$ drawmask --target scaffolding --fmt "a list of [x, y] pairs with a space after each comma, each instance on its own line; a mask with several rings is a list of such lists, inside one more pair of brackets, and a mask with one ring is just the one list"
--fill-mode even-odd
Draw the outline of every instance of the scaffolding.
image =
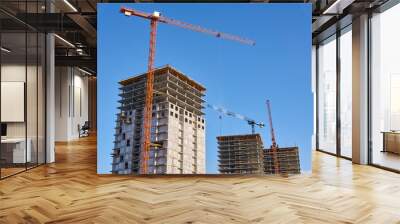
[[263, 174], [263, 145], [261, 137], [259, 134], [250, 134], [248, 135], [242, 135], [220, 136], [217, 137], [218, 145], [218, 152], [219, 172], [222, 174]]

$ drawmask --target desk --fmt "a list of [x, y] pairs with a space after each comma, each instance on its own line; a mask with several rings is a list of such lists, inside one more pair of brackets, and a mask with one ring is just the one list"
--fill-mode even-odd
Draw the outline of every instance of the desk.
[[[20, 164], [21, 163], [31, 162], [31, 143], [32, 145], [31, 139], [28, 138], [26, 142], [25, 142], [25, 138], [7, 138], [5, 139], [1, 139], [2, 150], [1, 154], [2, 158], [3, 159], [8, 163]], [[26, 152], [25, 151], [25, 147], [27, 141], [27, 143]]]
[[400, 154], [400, 132], [396, 131], [398, 132], [382, 132], [383, 134], [383, 152], [390, 152], [398, 154]]

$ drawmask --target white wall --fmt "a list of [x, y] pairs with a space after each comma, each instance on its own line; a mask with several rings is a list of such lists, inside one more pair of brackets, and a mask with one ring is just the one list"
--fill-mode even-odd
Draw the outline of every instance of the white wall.
[[67, 75], [68, 67], [56, 67], [55, 72], [55, 141], [64, 141], [67, 139], [68, 127], [67, 122], [67, 118], [65, 118], [69, 116], [68, 111], [68, 106], [69, 95], [68, 97], [69, 76]]
[[55, 141], [70, 141], [79, 138], [78, 125], [83, 125], [85, 121], [88, 121], [88, 77], [75, 68], [69, 67], [56, 67], [55, 98]]
[[1, 110], [1, 122], [24, 122], [24, 116], [25, 88], [25, 82], [7, 82], [1, 81], [1, 108], [6, 108]]
[[[7, 64], [1, 66], [1, 81], [12, 81], [25, 82], [25, 74], [26, 74], [25, 70], [26, 68], [24, 63], [24, 65], [14, 64]], [[8, 122], [7, 125], [7, 137], [25, 137], [25, 122]], [[1, 108], [1, 110], [7, 110], [7, 108]]]
[[[18, 82], [27, 84], [26, 85], [26, 107], [24, 98], [25, 96], [20, 96], [21, 103], [14, 100], [14, 104], [20, 104], [18, 107], [6, 106], [2, 104], [1, 110], [3, 115], [9, 113], [19, 114], [19, 121], [15, 120], [11, 122], [7, 121], [7, 138], [24, 138], [26, 135], [29, 140], [30, 147], [32, 152], [32, 162], [36, 162], [37, 158], [39, 163], [44, 163], [45, 155], [44, 157], [45, 143], [45, 132], [44, 128], [45, 124], [44, 107], [45, 94], [44, 85], [44, 76], [41, 65], [37, 67], [30, 65], [26, 66], [25, 63], [21, 64], [21, 63], [14, 62], [12, 63], [6, 63], [1, 66], [2, 81], [2, 85], [8, 82]], [[16, 93], [10, 93], [13, 91], [8, 91], [2, 87], [2, 99], [7, 98], [5, 99], [11, 98], [6, 94], [20, 94], [24, 95], [25, 91], [23, 86], [22, 89], [15, 89]], [[26, 121], [24, 116], [26, 111]], [[2, 119], [4, 121], [3, 116]]]
[[[1, 76], [2, 74], [1, 81], [4, 82], [22, 82], [26, 83], [25, 77], [27, 71], [29, 75], [28, 78], [29, 85], [36, 86], [36, 80], [31, 80], [30, 76], [32, 73], [36, 73], [36, 67], [32, 66], [27, 66], [19, 64], [5, 64], [1, 66]], [[7, 122], [8, 125], [7, 130], [8, 137], [25, 137], [25, 130], [26, 122], [22, 122]], [[27, 108], [28, 130], [28, 137], [30, 137], [29, 134], [36, 130], [36, 120], [37, 118], [36, 113], [32, 113], [31, 109]], [[27, 106], [32, 108], [36, 108], [36, 88], [27, 88]], [[7, 110], [10, 108], [1, 108], [1, 110]], [[24, 110], [24, 108], [21, 109]]]
[[[17, 64], [3, 64], [1, 67], [1, 81], [4, 82], [25, 82], [26, 68], [24, 63], [23, 65]], [[24, 122], [8, 122], [8, 133], [9, 137], [24, 137], [25, 135], [25, 126]], [[6, 110], [9, 108], [1, 108], [1, 110]], [[32, 68], [28, 67], [28, 71]], [[21, 109], [24, 110], [24, 108]], [[3, 95], [2, 98], [4, 97]]]

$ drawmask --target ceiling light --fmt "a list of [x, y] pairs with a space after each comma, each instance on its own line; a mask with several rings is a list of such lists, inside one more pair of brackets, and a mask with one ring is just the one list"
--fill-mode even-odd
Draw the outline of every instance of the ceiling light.
[[79, 48], [77, 48], [76, 51], [78, 55], [83, 55], [84, 54], [83, 49]]
[[67, 0], [63, 0], [65, 4], [67, 4], [74, 12], [78, 12], [78, 10]]
[[1, 51], [3, 51], [7, 53], [10, 53], [12, 51], [4, 47], [1, 47]]
[[353, 3], [356, 0], [337, 0], [325, 10], [324, 11], [322, 14], [326, 15], [329, 14], [342, 14], [344, 9]]
[[58, 38], [58, 39], [62, 41], [66, 44], [73, 48], [75, 48], [75, 45], [65, 39], [60, 36], [56, 34], [53, 35]]
[[341, 0], [337, 0], [325, 10], [324, 11], [322, 14], [326, 14], [331, 13], [332, 10], [335, 9], [340, 1]]
[[83, 73], [88, 75], [90, 76], [94, 75], [93, 74], [89, 72], [78, 67], [77, 67], [79, 71], [83, 72]]

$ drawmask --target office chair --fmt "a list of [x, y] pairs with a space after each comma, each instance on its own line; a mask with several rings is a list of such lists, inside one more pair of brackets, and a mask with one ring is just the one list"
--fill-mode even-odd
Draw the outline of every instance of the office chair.
[[78, 126], [79, 130], [79, 138], [81, 137], [85, 137], [89, 136], [89, 130], [90, 128], [89, 121], [85, 121], [84, 125], [81, 127], [79, 128]]

